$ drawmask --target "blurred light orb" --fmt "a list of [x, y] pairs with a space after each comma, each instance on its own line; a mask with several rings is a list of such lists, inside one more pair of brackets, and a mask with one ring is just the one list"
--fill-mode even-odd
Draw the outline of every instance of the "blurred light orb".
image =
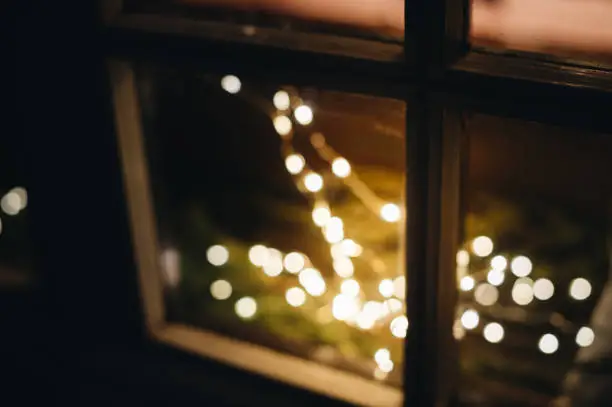
[[465, 250], [459, 250], [456, 255], [456, 260], [457, 266], [462, 267], [466, 267], [469, 265], [470, 261], [470, 257], [469, 253]]
[[390, 223], [394, 223], [399, 221], [401, 217], [401, 211], [398, 205], [391, 203], [386, 203], [381, 207], [380, 212], [380, 217], [385, 221]]
[[461, 321], [456, 319], [453, 325], [453, 337], [458, 341], [464, 338], [465, 334], [465, 329], [462, 325]]
[[339, 294], [335, 296], [332, 302], [332, 314], [334, 318], [341, 321], [345, 321], [354, 318], [359, 312], [359, 305], [358, 301], [354, 298], [343, 294]]
[[363, 251], [363, 248], [353, 240], [351, 239], [344, 239], [340, 244], [340, 248], [342, 252], [343, 255], [350, 257], [357, 257], [361, 255]]
[[232, 292], [232, 286], [228, 281], [224, 280], [216, 280], [210, 285], [210, 290], [212, 297], [218, 300], [226, 300], [231, 296]]
[[464, 328], [470, 330], [474, 329], [478, 326], [479, 322], [479, 316], [478, 312], [472, 309], [465, 310], [461, 317], [461, 323]]
[[229, 259], [229, 252], [227, 248], [221, 245], [214, 245], [207, 249], [206, 256], [209, 263], [215, 266], [221, 266], [227, 263]]
[[321, 227], [325, 226], [327, 222], [331, 219], [331, 213], [328, 207], [320, 205], [315, 207], [312, 213], [313, 222], [318, 226]]
[[524, 282], [520, 280], [517, 280], [513, 287], [511, 292], [511, 296], [514, 302], [519, 305], [523, 306], [527, 305], [533, 301], [534, 296], [534, 292], [532, 286], [528, 283]]
[[291, 252], [285, 256], [283, 263], [286, 270], [291, 273], [295, 274], [302, 270], [306, 266], [306, 261], [305, 256], [300, 253], [296, 252]]
[[279, 110], [287, 110], [291, 107], [291, 102], [289, 94], [286, 91], [280, 90], [274, 94], [273, 99], [273, 103], [275, 107]]
[[486, 340], [491, 343], [499, 343], [504, 337], [504, 328], [498, 323], [493, 322], [486, 325], [483, 331], [483, 335]]
[[387, 359], [378, 364], [378, 367], [382, 372], [387, 373], [391, 372], [393, 370], [394, 364], [390, 359]]
[[469, 291], [473, 289], [475, 285], [475, 281], [473, 277], [469, 276], [464, 276], [466, 277], [461, 278], [459, 286], [462, 291]]
[[476, 302], [484, 306], [490, 306], [496, 303], [499, 297], [499, 293], [498, 289], [494, 286], [487, 283], [484, 283], [479, 285], [476, 289], [474, 293], [474, 297]]
[[225, 75], [221, 80], [221, 87], [226, 91], [231, 94], [235, 94], [239, 92], [241, 89], [241, 82], [239, 78], [233, 75]]
[[306, 294], [302, 288], [296, 287], [292, 287], [287, 290], [285, 296], [288, 304], [293, 307], [297, 307], [301, 306], [305, 303], [306, 299]]
[[333, 260], [333, 265], [334, 271], [341, 277], [345, 278], [349, 278], [353, 276], [354, 272], [354, 266], [352, 262], [349, 258], [343, 257], [339, 257]]
[[577, 333], [575, 340], [577, 345], [581, 347], [587, 347], [592, 345], [594, 341], [595, 337], [594, 331], [590, 328], [585, 326], [580, 328]]
[[3, 196], [0, 202], [0, 208], [8, 215], [12, 216], [18, 214], [21, 209], [23, 204], [22, 199], [18, 193], [13, 190], [11, 190]]
[[340, 157], [333, 160], [332, 165], [332, 171], [337, 177], [341, 178], [345, 178], [349, 176], [351, 172], [351, 167], [348, 161], [344, 157]]
[[395, 291], [394, 282], [390, 279], [384, 279], [379, 283], [378, 290], [379, 292], [383, 297], [388, 298], [392, 297]]
[[531, 272], [533, 267], [531, 261], [528, 257], [524, 256], [516, 256], [511, 262], [511, 270], [514, 275], [518, 277], [524, 277], [528, 276]]
[[313, 268], [305, 268], [299, 273], [298, 280], [300, 283], [310, 295], [317, 297], [322, 295], [326, 289], [326, 284], [319, 271]]
[[324, 230], [325, 239], [330, 243], [337, 243], [341, 242], [344, 238], [344, 226], [343, 222], [340, 218], [336, 217], [331, 217], [325, 225]]
[[294, 112], [294, 116], [297, 122], [301, 124], [302, 125], [308, 125], [312, 123], [313, 119], [313, 113], [312, 108], [306, 105], [301, 105], [295, 109]]
[[268, 258], [263, 266], [263, 270], [265, 274], [271, 277], [275, 277], [281, 274], [283, 270], [283, 256], [281, 252], [277, 249], [269, 248], [268, 251]]
[[352, 279], [347, 279], [341, 283], [341, 285], [340, 289], [341, 293], [350, 297], [358, 297], [361, 289], [359, 284], [356, 280]]
[[289, 173], [296, 175], [300, 173], [304, 169], [305, 165], [305, 160], [303, 156], [299, 154], [290, 154], [285, 160], [285, 165]]
[[403, 308], [403, 302], [395, 298], [391, 298], [387, 300], [386, 299], [385, 303], [390, 313], [391, 312], [392, 313], [401, 311]]
[[314, 172], [311, 172], [304, 177], [304, 185], [308, 191], [312, 192], [316, 192], [320, 191], [323, 187], [323, 178], [318, 174]]
[[533, 290], [535, 298], [542, 301], [550, 299], [554, 294], [554, 286], [552, 282], [548, 279], [544, 278], [539, 278], [541, 279], [536, 280], [533, 286]]
[[292, 129], [292, 123], [288, 116], [281, 115], [276, 117], [275, 117], [273, 121], [273, 125], [278, 134], [283, 137], [287, 136], [291, 133]]
[[255, 300], [251, 297], [243, 297], [236, 302], [235, 307], [235, 311], [238, 316], [243, 319], [250, 319], [254, 317], [257, 311], [257, 304]]
[[499, 271], [504, 271], [506, 268], [508, 264], [507, 260], [504, 256], [500, 255], [497, 255], [492, 258], [490, 263], [491, 269]]
[[393, 281], [394, 287], [394, 295], [398, 298], [403, 299], [401, 300], [405, 299], [406, 291], [406, 280], [404, 276], [399, 276]]
[[505, 272], [500, 270], [492, 269], [487, 274], [487, 281], [494, 286], [499, 286], [504, 283], [505, 277]]
[[480, 257], [485, 257], [489, 256], [492, 252], [494, 247], [493, 242], [489, 237], [485, 236], [480, 236], [473, 239], [471, 247], [474, 254]]
[[539, 341], [538, 347], [542, 353], [547, 354], [551, 354], [557, 351], [559, 346], [559, 342], [556, 336], [552, 334], [548, 333], [542, 336]]
[[259, 244], [253, 246], [249, 249], [248, 256], [250, 262], [254, 265], [258, 267], [263, 267], [267, 261], [269, 257], [268, 249], [264, 246]]
[[392, 335], [398, 338], [404, 338], [406, 337], [409, 324], [407, 317], [403, 315], [395, 317], [391, 322], [390, 328]]
[[381, 348], [376, 351], [374, 355], [374, 359], [378, 365], [386, 361], [391, 360], [391, 355], [389, 349], [385, 348]]
[[571, 281], [569, 294], [572, 298], [576, 300], [585, 300], [590, 296], [592, 291], [592, 287], [588, 280], [581, 278], [577, 278]]

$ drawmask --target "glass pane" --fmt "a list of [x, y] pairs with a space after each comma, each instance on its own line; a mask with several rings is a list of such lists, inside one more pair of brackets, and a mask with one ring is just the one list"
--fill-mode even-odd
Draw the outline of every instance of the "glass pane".
[[[612, 393], [612, 368], [608, 361], [612, 350], [612, 283], [609, 279], [612, 229], [612, 137], [547, 126], [535, 123], [476, 115], [466, 120], [469, 142], [464, 245], [457, 255], [457, 272], [460, 300], [454, 334], [460, 342], [463, 398], [467, 405], [499, 405], [544, 406], [552, 400], [560, 401], [565, 396], [572, 398], [572, 406], [607, 405]], [[585, 403], [589, 397], [597, 398], [600, 403]]]
[[612, 3], [606, 0], [587, 0], [581, 1], [559, 0], [472, 0], [472, 40], [475, 45], [483, 45], [508, 49], [552, 54], [560, 56], [584, 58], [612, 63]]
[[299, 0], [159, 0], [152, 1], [143, 0], [126, 0], [124, 8], [127, 13], [160, 13], [202, 20], [229, 22], [244, 26], [246, 34], [256, 34], [256, 27], [274, 27], [305, 32], [329, 33], [374, 39], [382, 41], [397, 42], [403, 38], [404, 26], [404, 0], [363, 0], [359, 1], [343, 0], [311, 0], [306, 2]]
[[221, 76], [146, 67], [137, 68], [145, 139], [158, 226], [168, 320], [203, 328], [395, 385], [401, 383], [402, 345], [408, 326], [404, 303], [405, 284], [403, 254], [403, 198], [405, 115], [403, 102], [308, 88], [262, 84], [231, 75]]

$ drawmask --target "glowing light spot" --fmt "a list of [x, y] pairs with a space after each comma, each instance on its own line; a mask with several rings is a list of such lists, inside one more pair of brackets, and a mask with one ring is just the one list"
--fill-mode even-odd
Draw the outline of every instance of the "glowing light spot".
[[388, 279], [383, 279], [379, 284], [378, 289], [381, 295], [386, 298], [390, 298], [394, 294], [395, 290], [394, 284], [392, 280]]
[[350, 239], [344, 239], [340, 244], [340, 248], [342, 252], [343, 255], [350, 257], [357, 257], [361, 255], [363, 251], [363, 248], [358, 244], [354, 241]]
[[298, 280], [310, 295], [317, 297], [322, 295], [326, 289], [326, 284], [319, 271], [315, 269], [311, 268], [305, 268], [299, 273]]
[[327, 222], [331, 219], [331, 213], [328, 207], [321, 205], [317, 205], [313, 210], [312, 215], [313, 221], [317, 226], [321, 227], [325, 226]]
[[386, 361], [391, 360], [390, 356], [390, 351], [386, 348], [381, 348], [376, 351], [374, 355], [374, 359], [378, 365], [385, 362]]
[[323, 179], [319, 174], [312, 172], [311, 172], [304, 177], [304, 185], [308, 191], [312, 192], [316, 192], [320, 191], [323, 187]]
[[406, 289], [406, 280], [404, 276], [398, 276], [394, 281], [394, 294], [397, 298], [404, 299], [405, 299]]
[[490, 323], [485, 326], [483, 331], [483, 335], [486, 340], [491, 343], [499, 343], [504, 337], [504, 330], [502, 326], [498, 323]]
[[262, 245], [254, 245], [249, 249], [248, 255], [250, 262], [254, 265], [258, 267], [263, 267], [267, 261], [269, 257], [268, 249]]
[[275, 277], [281, 274], [283, 269], [283, 256], [281, 252], [275, 249], [268, 249], [268, 258], [263, 266], [263, 270], [266, 275], [271, 277]]
[[22, 200], [20, 196], [15, 191], [11, 190], [3, 196], [0, 202], [0, 208], [8, 215], [12, 216], [18, 214], [22, 207]]
[[398, 222], [401, 217], [401, 212], [399, 207], [395, 204], [391, 203], [387, 203], [382, 206], [380, 212], [380, 217], [385, 221], [391, 223]]
[[533, 301], [534, 295], [532, 285], [522, 280], [517, 280], [514, 285], [512, 289], [511, 296], [515, 303], [522, 306], [527, 305]]
[[409, 324], [407, 317], [402, 315], [393, 319], [390, 324], [390, 328], [392, 335], [398, 338], [405, 338], [408, 330]]
[[334, 318], [341, 321], [345, 321], [354, 318], [359, 312], [359, 305], [358, 301], [354, 298], [343, 294], [338, 294], [332, 302], [332, 314]]
[[453, 337], [458, 341], [462, 339], [465, 335], [465, 330], [460, 320], [455, 320], [454, 324], [453, 325]]
[[594, 341], [595, 337], [595, 335], [592, 329], [588, 327], [584, 326], [586, 327], [581, 327], [578, 331], [575, 339], [578, 346], [583, 347], [587, 347], [592, 345]]
[[214, 245], [209, 248], [206, 253], [206, 256], [209, 263], [215, 266], [221, 266], [225, 264], [229, 259], [229, 252], [227, 248], [221, 245]]
[[210, 289], [212, 297], [218, 300], [223, 300], [227, 299], [231, 296], [232, 292], [232, 286], [228, 281], [224, 280], [216, 280], [211, 284]]
[[332, 163], [332, 171], [337, 177], [341, 178], [345, 178], [349, 176], [351, 172], [351, 167], [349, 163], [345, 158], [340, 157], [335, 159], [334, 159]]
[[285, 165], [289, 173], [295, 175], [300, 173], [304, 169], [305, 165], [305, 160], [303, 156], [299, 154], [290, 154], [285, 160]]
[[287, 116], [281, 115], [274, 118], [273, 123], [275, 129], [279, 135], [283, 137], [287, 136], [291, 133], [292, 129], [292, 122]]
[[479, 285], [476, 289], [474, 293], [475, 301], [484, 306], [490, 306], [496, 303], [499, 297], [499, 291], [495, 286], [485, 283]]
[[285, 295], [287, 303], [293, 307], [297, 307], [301, 306], [305, 303], [306, 299], [306, 293], [301, 288], [297, 287], [292, 287], [287, 290]]
[[286, 255], [283, 262], [285, 269], [289, 272], [295, 274], [302, 270], [306, 266], [306, 261], [305, 256], [297, 252], [293, 252]]
[[303, 125], [309, 125], [313, 120], [313, 112], [312, 110], [309, 106], [305, 105], [301, 105], [294, 110], [294, 116], [297, 122]]
[[533, 290], [535, 298], [539, 300], [547, 300], [551, 298], [554, 294], [554, 287], [553, 283], [549, 280], [545, 278], [540, 279], [536, 280], [533, 286]]
[[466, 267], [469, 265], [470, 261], [470, 257], [469, 253], [465, 250], [461, 250], [457, 252], [456, 258], [457, 266], [462, 267]]
[[385, 303], [390, 313], [398, 312], [402, 310], [403, 310], [403, 302], [395, 298], [391, 298], [391, 299], [385, 301]]
[[572, 298], [576, 300], [585, 300], [591, 295], [592, 289], [591, 285], [587, 279], [581, 278], [577, 278], [571, 281], [569, 294]]
[[539, 341], [538, 346], [541, 352], [547, 354], [551, 354], [557, 351], [559, 346], [559, 342], [556, 336], [549, 333], [542, 336]]
[[341, 219], [337, 217], [331, 217], [325, 225], [324, 229], [325, 239], [330, 243], [338, 243], [344, 239], [344, 225]]
[[378, 367], [382, 372], [387, 373], [391, 372], [393, 370], [394, 364], [390, 359], [386, 360], [385, 360], [378, 364]]
[[274, 96], [273, 97], [273, 103], [275, 107], [279, 110], [288, 110], [290, 107], [291, 103], [289, 94], [285, 91], [281, 90], [277, 92], [276, 92]]
[[490, 263], [491, 267], [491, 269], [498, 271], [504, 271], [507, 267], [508, 263], [506, 258], [505, 257], [501, 255], [497, 255], [492, 258]]
[[532, 269], [532, 263], [530, 259], [525, 256], [518, 256], [513, 259], [511, 263], [511, 267], [512, 273], [518, 277], [526, 277], [531, 273]]
[[251, 297], [243, 297], [236, 302], [235, 307], [235, 311], [238, 316], [243, 319], [250, 319], [254, 317], [257, 311], [257, 304], [255, 300]]
[[339, 257], [333, 260], [333, 267], [335, 271], [340, 277], [347, 278], [352, 277], [354, 273], [354, 266], [352, 262], [349, 258], [343, 257]]
[[176, 287], [179, 283], [181, 278], [180, 257], [180, 253], [175, 249], [169, 248], [164, 250], [161, 254], [161, 269], [165, 282], [171, 287]]
[[351, 297], [356, 297], [359, 295], [360, 291], [360, 286], [358, 282], [353, 279], [349, 279], [342, 282], [340, 290], [342, 294], [344, 294]]
[[231, 94], [235, 94], [239, 92], [241, 89], [241, 82], [239, 78], [233, 75], [225, 75], [221, 80], [221, 87], [226, 91]]
[[472, 309], [468, 309], [462, 314], [461, 319], [461, 323], [464, 328], [470, 330], [474, 329], [478, 326], [479, 322], [479, 316], [478, 312]]
[[485, 236], [479, 236], [472, 241], [472, 250], [474, 254], [480, 257], [485, 257], [489, 256], [492, 252], [494, 247], [493, 242], [489, 237]]
[[473, 289], [475, 285], [475, 281], [473, 277], [469, 276], [464, 276], [460, 281], [460, 289], [463, 291], [469, 291]]

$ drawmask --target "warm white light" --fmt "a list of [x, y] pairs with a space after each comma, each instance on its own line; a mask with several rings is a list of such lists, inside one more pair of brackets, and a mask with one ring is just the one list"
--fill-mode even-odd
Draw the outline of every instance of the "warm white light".
[[19, 197], [21, 202], [20, 209], [21, 210], [25, 209], [27, 205], [28, 199], [28, 195], [26, 189], [22, 187], [14, 187], [10, 192], [16, 193]]
[[528, 283], [521, 280], [517, 280], [512, 289], [511, 296], [515, 303], [519, 305], [526, 305], [532, 302], [534, 297], [534, 293], [531, 284]]
[[545, 334], [540, 338], [538, 346], [540, 351], [546, 354], [551, 354], [557, 351], [559, 346], [559, 342], [556, 336], [552, 334]]
[[262, 267], [267, 261], [269, 257], [268, 249], [262, 245], [254, 245], [249, 249], [248, 255], [250, 262], [254, 265], [258, 267]]
[[325, 225], [324, 233], [325, 235], [325, 239], [330, 243], [337, 243], [343, 240], [344, 236], [344, 227], [343, 223], [341, 219], [337, 217], [331, 217]]
[[275, 249], [268, 249], [268, 258], [263, 266], [263, 270], [265, 274], [271, 277], [275, 277], [281, 274], [283, 269], [283, 256], [281, 252]]
[[363, 251], [363, 249], [361, 246], [351, 239], [344, 239], [339, 245], [343, 255], [350, 257], [357, 257], [361, 255]]
[[513, 259], [511, 263], [511, 267], [512, 273], [518, 277], [526, 277], [531, 273], [532, 269], [532, 263], [530, 259], [525, 256], [518, 256]]
[[305, 291], [298, 287], [291, 287], [286, 292], [286, 300], [288, 304], [294, 307], [298, 307], [304, 304], [306, 300], [306, 296]]
[[221, 85], [224, 90], [231, 94], [235, 94], [239, 92], [241, 88], [241, 82], [238, 77], [237, 77], [233, 75], [226, 75], [228, 76], [224, 76], [221, 80]]
[[20, 196], [15, 191], [11, 190], [3, 196], [0, 202], [0, 208], [8, 215], [15, 215], [21, 210], [22, 206], [22, 200]]
[[401, 299], [405, 299], [406, 289], [406, 280], [404, 276], [398, 276], [394, 281], [394, 295], [399, 298]]
[[209, 263], [215, 266], [221, 266], [225, 264], [229, 259], [229, 252], [227, 248], [221, 245], [214, 245], [209, 248], [206, 253], [207, 259]]
[[472, 250], [477, 256], [481, 257], [485, 257], [489, 256], [492, 252], [494, 247], [493, 242], [489, 237], [485, 236], [479, 236], [472, 241]]
[[313, 112], [311, 108], [309, 106], [305, 105], [301, 105], [294, 110], [294, 116], [297, 122], [303, 125], [307, 125], [313, 122]]
[[323, 179], [319, 174], [312, 172], [311, 172], [304, 177], [304, 184], [307, 190], [311, 192], [316, 192], [320, 191], [323, 187]]
[[474, 297], [476, 302], [484, 306], [490, 306], [496, 303], [499, 297], [499, 291], [495, 286], [485, 283], [479, 285], [476, 289], [474, 293]]
[[578, 331], [575, 339], [578, 346], [583, 347], [587, 347], [593, 344], [595, 337], [595, 335], [592, 329], [588, 327], [583, 327], [578, 330]]
[[384, 373], [388, 373], [392, 371], [394, 366], [394, 363], [389, 359], [387, 360], [385, 360], [378, 364], [378, 368]]
[[368, 330], [372, 328], [373, 328], [376, 323], [376, 319], [362, 311], [362, 312], [358, 314], [355, 321], [358, 327], [363, 330]]
[[322, 227], [331, 219], [331, 213], [328, 207], [321, 205], [317, 205], [313, 210], [312, 215], [313, 221], [317, 226]]
[[473, 289], [475, 285], [475, 281], [473, 277], [469, 276], [464, 276], [466, 277], [461, 278], [459, 286], [462, 291], [469, 291]]
[[288, 93], [285, 91], [281, 90], [277, 92], [276, 92], [274, 96], [273, 97], [273, 103], [275, 107], [279, 110], [288, 110], [291, 104], [290, 97]]
[[390, 328], [392, 335], [398, 338], [405, 338], [408, 330], [409, 324], [407, 317], [403, 315], [398, 316], [391, 321]]
[[303, 156], [299, 154], [290, 154], [285, 160], [285, 165], [289, 173], [295, 175], [300, 173], [304, 169], [305, 165], [305, 160]]
[[374, 371], [373, 375], [375, 379], [381, 381], [386, 379], [388, 375], [389, 374], [384, 372], [378, 367], [377, 366], [374, 370]]
[[576, 278], [571, 282], [570, 286], [570, 290], [569, 292], [571, 297], [577, 300], [585, 300], [591, 295], [592, 289], [591, 285], [587, 279], [581, 278]]
[[257, 303], [253, 298], [249, 297], [243, 297], [236, 302], [235, 307], [235, 311], [237, 315], [241, 318], [245, 319], [249, 319], [253, 317], [256, 313], [257, 309]]
[[351, 297], [356, 297], [359, 295], [360, 291], [360, 286], [358, 282], [353, 279], [349, 279], [342, 282], [340, 290], [342, 294], [344, 294]]
[[211, 284], [210, 289], [212, 297], [218, 300], [223, 300], [227, 299], [231, 296], [232, 292], [232, 286], [228, 281], [224, 280], [216, 280]]
[[275, 129], [278, 133], [280, 135], [284, 137], [290, 134], [292, 129], [292, 122], [287, 116], [281, 115], [274, 118], [273, 123]]
[[380, 215], [383, 220], [387, 222], [393, 223], [399, 221], [401, 217], [401, 212], [399, 207], [395, 204], [391, 203], [387, 203], [382, 206], [380, 211]]
[[548, 300], [553, 296], [554, 292], [554, 287], [553, 283], [549, 280], [545, 278], [541, 278], [536, 280], [533, 286], [533, 290], [535, 298], [542, 300]]
[[477, 327], [479, 323], [479, 316], [478, 312], [472, 309], [468, 309], [462, 314], [461, 318], [461, 322], [462, 326], [466, 329], [471, 330]]
[[483, 335], [485, 339], [489, 342], [494, 343], [499, 343], [504, 337], [504, 329], [499, 323], [490, 323], [485, 326], [483, 331]]
[[299, 281], [309, 294], [316, 297], [321, 296], [325, 292], [326, 286], [325, 282], [318, 270], [311, 268], [306, 268], [301, 271], [298, 277]]
[[391, 360], [390, 355], [390, 351], [386, 348], [381, 348], [376, 351], [374, 355], [374, 359], [378, 365], [382, 364], [386, 361]]
[[501, 255], [497, 255], [492, 258], [490, 263], [491, 267], [491, 269], [499, 271], [504, 271], [506, 268], [508, 263], [506, 258], [505, 257]]
[[395, 298], [391, 298], [391, 299], [385, 301], [385, 303], [390, 313], [391, 312], [392, 313], [401, 311], [403, 308], [403, 302]]
[[352, 277], [354, 273], [354, 266], [352, 262], [349, 258], [343, 257], [339, 257], [333, 260], [333, 267], [335, 271], [340, 277], [347, 278]]
[[[181, 279], [181, 269], [180, 265], [181, 261], [179, 252], [175, 249], [171, 248], [167, 248], [161, 252], [161, 270], [164, 278], [167, 284], [171, 287], [176, 287], [179, 283]], [[0, 231], [1, 229], [1, 222], [0, 224]]]
[[470, 258], [469, 253], [465, 250], [459, 250], [456, 255], [456, 258], [457, 266], [462, 267], [466, 267], [468, 266], [470, 262]]
[[393, 281], [390, 279], [383, 279], [379, 284], [378, 289], [381, 295], [385, 297], [386, 299], [394, 295], [395, 289]]
[[306, 261], [305, 256], [297, 252], [293, 252], [286, 255], [283, 262], [286, 270], [291, 273], [295, 274], [302, 270], [306, 266]]
[[383, 303], [375, 301], [369, 301], [364, 304], [362, 311], [362, 314], [374, 320], [374, 321], [380, 318], [385, 315], [386, 309]]
[[358, 302], [355, 298], [342, 294], [338, 294], [332, 302], [332, 313], [333, 317], [341, 321], [345, 321], [354, 318], [359, 312], [359, 306]]
[[487, 274], [487, 281], [491, 284], [495, 286], [499, 286], [504, 283], [505, 278], [505, 274], [504, 272], [500, 270], [492, 269]]
[[453, 325], [453, 337], [457, 340], [462, 340], [465, 335], [465, 329], [462, 325], [461, 321], [456, 319]]
[[350, 175], [351, 171], [351, 167], [349, 163], [345, 158], [340, 157], [335, 159], [334, 159], [332, 163], [332, 172], [337, 176], [341, 178], [344, 178]]

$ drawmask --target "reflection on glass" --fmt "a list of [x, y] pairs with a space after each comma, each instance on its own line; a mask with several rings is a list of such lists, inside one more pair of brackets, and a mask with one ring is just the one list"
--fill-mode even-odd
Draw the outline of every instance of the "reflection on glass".
[[246, 33], [256, 34], [256, 27], [271, 26], [294, 29], [300, 31], [330, 33], [394, 41], [403, 38], [404, 26], [404, 0], [362, 0], [358, 1], [346, 0], [311, 0], [306, 2], [299, 0], [158, 0], [154, 1], [140, 0], [129, 0], [125, 2], [126, 12], [174, 14], [194, 19], [231, 22], [247, 27]]
[[[454, 332], [461, 348], [462, 396], [467, 405], [503, 405], [546, 406], [552, 400], [561, 403], [571, 399], [573, 403], [560, 405], [606, 405], [612, 394], [612, 368], [605, 362], [612, 351], [611, 298], [609, 292], [611, 204], [612, 180], [612, 137], [588, 134], [531, 123], [474, 115], [468, 121], [469, 155], [465, 223], [465, 242], [457, 254], [457, 279], [460, 298]], [[587, 397], [595, 397], [600, 403], [582, 404]]]
[[605, 0], [572, 1], [568, 0], [472, 0], [472, 25], [471, 29], [472, 41], [477, 45], [486, 45], [516, 50], [546, 53], [558, 55], [612, 61], [612, 3]]
[[403, 340], [409, 327], [404, 304], [406, 281], [402, 254], [404, 149], [404, 104], [397, 101], [309, 89], [264, 85], [234, 76], [194, 74], [141, 66], [137, 71], [146, 146], [161, 248], [160, 259], [168, 320], [210, 330], [395, 385], [401, 382]]

